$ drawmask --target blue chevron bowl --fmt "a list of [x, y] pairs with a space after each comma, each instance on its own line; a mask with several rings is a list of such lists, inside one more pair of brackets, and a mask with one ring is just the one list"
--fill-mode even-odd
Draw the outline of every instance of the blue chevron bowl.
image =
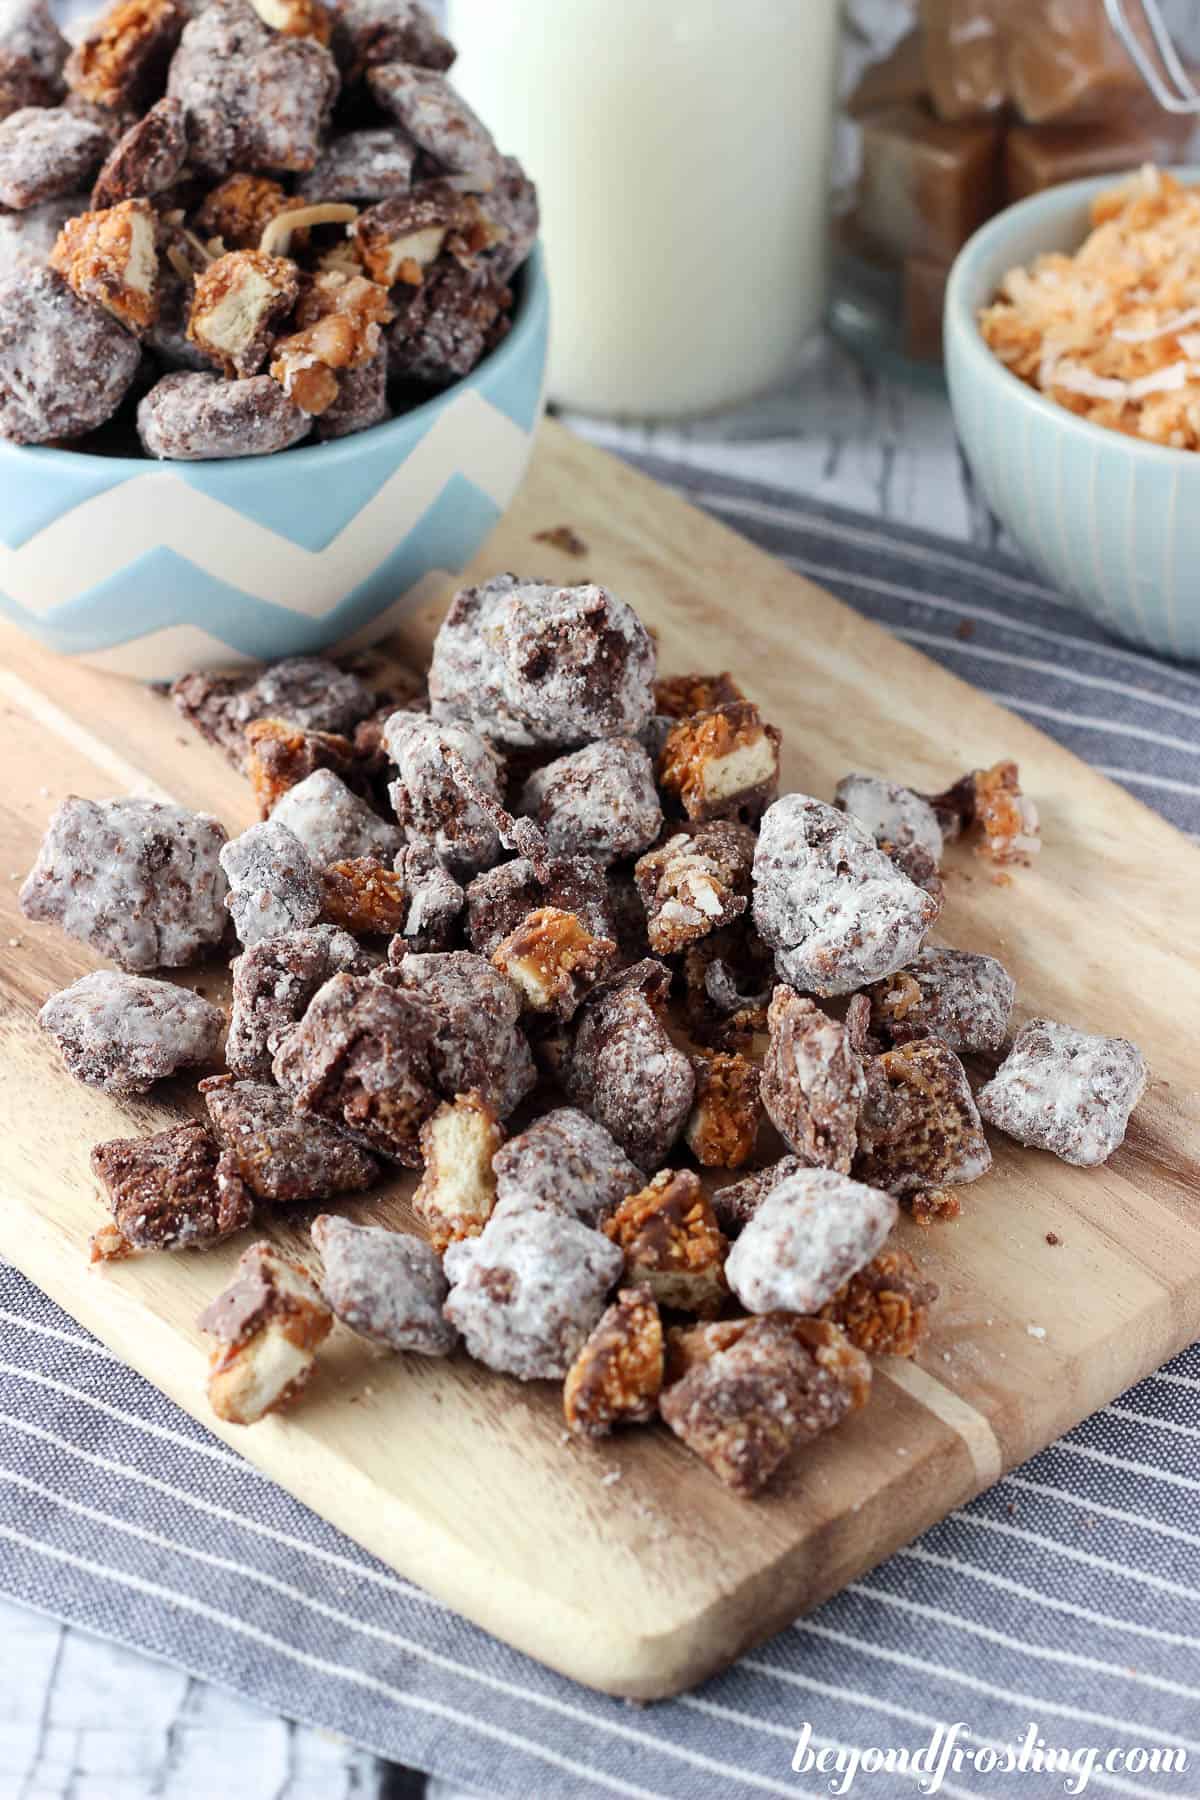
[[0, 615], [52, 651], [141, 680], [169, 680], [188, 669], [221, 667], [373, 642], [429, 596], [433, 586], [471, 560], [507, 507], [525, 472], [543, 405], [549, 319], [548, 293], [541, 251], [536, 249], [520, 276], [513, 329], [471, 375], [408, 413], [359, 435], [263, 458], [171, 463], [0, 444]]

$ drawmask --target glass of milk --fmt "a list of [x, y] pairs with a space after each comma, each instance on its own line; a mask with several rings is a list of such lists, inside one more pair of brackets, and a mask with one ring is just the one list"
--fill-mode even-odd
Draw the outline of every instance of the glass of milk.
[[517, 155], [538, 185], [552, 292], [551, 399], [591, 412], [664, 418], [701, 414], [746, 400], [786, 375], [823, 312], [828, 266], [827, 176], [835, 95], [839, 0], [485, 0], [449, 0], [449, 27], [460, 53], [451, 77], [506, 150]]

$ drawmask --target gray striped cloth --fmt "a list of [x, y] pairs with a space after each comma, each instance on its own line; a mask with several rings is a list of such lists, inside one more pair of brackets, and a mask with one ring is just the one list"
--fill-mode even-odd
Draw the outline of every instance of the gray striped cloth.
[[[1063, 1794], [1066, 1775], [1046, 1768], [1047, 1751], [1092, 1767], [1083, 1789], [1101, 1795], [1200, 1796], [1200, 1345], [693, 1695], [641, 1710], [586, 1692], [488, 1637], [382, 1565], [269, 1482], [118, 1361], [11, 1268], [0, 1267], [0, 1585], [11, 1597], [224, 1684], [276, 1711], [332, 1729], [388, 1758], [491, 1796], [722, 1800], [741, 1795], [821, 1796], [847, 1775], [791, 1765], [802, 1733], [810, 1757], [923, 1749], [938, 1729], [958, 1725], [972, 1761], [951, 1757], [938, 1790], [952, 1797]], [[740, 482], [656, 463], [652, 472], [1069, 745], [1191, 833], [1200, 832], [1200, 677], [1129, 651], [1059, 604], [1019, 566]], [[880, 1800], [917, 1793], [917, 1775], [867, 1772], [869, 1753], [847, 1791]], [[1020, 1749], [1022, 1773], [1003, 1773], [1006, 1747]]]

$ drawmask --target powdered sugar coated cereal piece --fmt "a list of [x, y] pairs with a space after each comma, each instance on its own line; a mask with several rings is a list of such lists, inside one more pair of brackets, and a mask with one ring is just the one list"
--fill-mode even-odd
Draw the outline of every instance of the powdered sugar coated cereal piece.
[[331, 53], [310, 38], [284, 37], [269, 30], [243, 0], [213, 0], [186, 28], [170, 69], [168, 92], [184, 108], [192, 165], [205, 176], [222, 177], [234, 169], [307, 172], [318, 160], [322, 133], [340, 83]]
[[481, 805], [462, 788], [444, 759], [447, 748], [457, 753], [483, 791], [498, 803], [502, 796], [500, 761], [481, 737], [459, 724], [438, 722], [423, 714], [399, 711], [390, 718], [384, 732], [385, 746], [398, 771], [388, 790], [406, 839], [429, 842], [452, 872], [468, 874], [496, 860], [500, 847], [496, 827]]
[[851, 1045], [845, 1027], [825, 1014], [814, 1002], [781, 985], [775, 989], [768, 1015], [769, 1044], [762, 1075], [762, 1099], [768, 1115], [791, 1150], [810, 1166], [822, 1166], [849, 1173], [857, 1145], [858, 1117], [866, 1086], [861, 1059]]
[[338, 777], [329, 769], [318, 769], [287, 792], [274, 808], [270, 819], [287, 827], [300, 841], [317, 869], [339, 861], [370, 856], [390, 859], [400, 847], [400, 834], [396, 827], [382, 819]]
[[129, 1254], [133, 1250], [203, 1249], [245, 1228], [254, 1214], [250, 1195], [236, 1180], [223, 1180], [219, 1147], [212, 1133], [196, 1120], [184, 1124], [142, 1139], [113, 1140], [96, 1145], [91, 1152], [91, 1169], [105, 1188], [115, 1227], [94, 1234], [92, 1260], [105, 1260]]
[[38, 1015], [38, 1024], [54, 1038], [71, 1074], [78, 1080], [121, 1096], [142, 1093], [181, 1068], [214, 1062], [225, 1022], [223, 1013], [202, 997], [172, 983], [102, 969], [86, 974], [46, 1001]]
[[59, 924], [61, 929], [132, 972], [186, 966], [220, 943], [225, 933], [227, 881], [219, 859], [227, 834], [216, 819], [165, 803], [136, 798], [97, 802], [70, 796], [51, 819], [34, 867], [20, 891], [20, 907], [27, 918]]
[[312, 863], [300, 840], [275, 816], [231, 840], [221, 852], [221, 864], [230, 882], [230, 893], [225, 901], [243, 945], [249, 947], [264, 938], [315, 924], [321, 913], [321, 887]]
[[438, 1255], [421, 1239], [408, 1233], [356, 1225], [345, 1219], [323, 1213], [313, 1222], [312, 1237], [323, 1261], [322, 1294], [339, 1319], [357, 1333], [396, 1351], [429, 1356], [447, 1356], [455, 1347], [458, 1333], [441, 1311], [449, 1289]]
[[971, 1183], [985, 1175], [993, 1162], [965, 1069], [955, 1054], [937, 1037], [905, 1044], [865, 1062], [866, 1089], [859, 1118], [859, 1145], [853, 1173], [895, 1194], [910, 1195], [930, 1189]]
[[377, 1161], [322, 1119], [295, 1114], [286, 1095], [272, 1084], [219, 1075], [200, 1082], [213, 1129], [238, 1177], [255, 1197], [279, 1204], [316, 1200], [367, 1190], [379, 1177], [380, 1167]]
[[730, 1288], [748, 1310], [757, 1314], [782, 1311], [803, 1315], [816, 1313], [858, 1269], [876, 1254], [897, 1222], [899, 1206], [892, 1196], [831, 1169], [801, 1170], [772, 1189], [757, 1209], [728, 1254], [725, 1271]]
[[502, 747], [573, 747], [608, 736], [637, 735], [651, 717], [656, 660], [653, 642], [630, 606], [609, 591], [592, 583], [565, 588], [504, 574], [479, 587], [460, 589], [436, 637], [430, 674], [431, 705], [435, 718], [465, 722]]
[[559, 1207], [593, 1227], [599, 1227], [627, 1196], [641, 1190], [645, 1178], [603, 1126], [573, 1107], [552, 1110], [502, 1147], [493, 1158], [498, 1201], [511, 1209], [527, 1205]]
[[761, 1489], [793, 1450], [832, 1428], [867, 1402], [872, 1369], [865, 1355], [850, 1344], [838, 1327], [827, 1321], [774, 1315], [702, 1325], [669, 1333], [667, 1385], [660, 1401], [660, 1413], [670, 1428], [730, 1489], [749, 1498]]
[[87, 209], [88, 200], [86, 195], [67, 195], [45, 202], [20, 212], [0, 212], [0, 283], [16, 270], [28, 270], [46, 266], [65, 222]]
[[751, 1172], [737, 1181], [714, 1191], [714, 1211], [723, 1230], [730, 1235], [736, 1235], [750, 1220], [766, 1198], [776, 1187], [807, 1166], [799, 1157], [789, 1155], [762, 1169]]
[[165, 460], [200, 460], [269, 455], [297, 444], [310, 432], [312, 421], [268, 374], [237, 381], [225, 381], [219, 375], [179, 370], [163, 377], [138, 405], [137, 430], [147, 455]]
[[448, 1099], [474, 1090], [504, 1119], [535, 1086], [536, 1074], [529, 1046], [519, 1025], [521, 1000], [509, 982], [484, 959], [465, 950], [440, 954], [404, 954], [383, 977], [393, 985], [420, 996], [437, 1020], [430, 1048], [440, 1088]]
[[649, 756], [634, 738], [618, 737], [601, 740], [560, 758], [531, 775], [520, 794], [519, 811], [534, 818], [544, 832], [552, 853], [584, 853], [606, 859], [635, 854], [650, 845], [662, 830], [662, 814]]
[[534, 1207], [492, 1218], [480, 1236], [463, 1239], [448, 1247], [443, 1264], [451, 1287], [444, 1314], [462, 1333], [468, 1353], [487, 1366], [527, 1380], [562, 1378], [603, 1311], [607, 1295], [621, 1272], [622, 1253], [604, 1237], [558, 1209]]
[[260, 939], [232, 963], [233, 998], [226, 1052], [228, 1067], [240, 1076], [269, 1077], [273, 1057], [286, 1032], [300, 1019], [314, 995], [336, 972], [366, 974], [370, 963], [354, 939], [347, 933], [329, 925], [318, 925]]
[[441, 34], [430, 11], [417, 0], [335, 0], [333, 48], [348, 81], [358, 81], [368, 68], [377, 64], [402, 63], [443, 71], [449, 69], [457, 56], [453, 45]]
[[779, 977], [792, 985], [824, 997], [848, 993], [903, 966], [915, 954], [939, 913], [938, 902], [905, 875], [850, 816], [810, 796], [790, 794], [777, 801], [764, 815], [754, 862], [753, 918], [764, 941], [775, 949]]
[[1130, 1115], [1143, 1095], [1150, 1074], [1138, 1046], [1126, 1039], [1092, 1034], [1043, 1018], [1031, 1020], [1019, 1031], [1007, 1058], [978, 1096], [979, 1111], [986, 1120], [1023, 1144], [1045, 1149], [1077, 1167], [1095, 1167], [1105, 1162], [1124, 1140]]
[[842, 778], [835, 791], [835, 805], [855, 818], [878, 844], [886, 843], [901, 851], [915, 845], [938, 864], [943, 854], [943, 835], [932, 806], [919, 794], [897, 783], [862, 773], [854, 773]]
[[926, 946], [909, 964], [870, 989], [871, 1022], [874, 1029], [896, 1044], [926, 1036], [937, 1036], [957, 1054], [1000, 1051], [1007, 1037], [1015, 994], [1015, 982], [1000, 962], [989, 956], [959, 950]]
[[491, 133], [441, 72], [404, 63], [390, 63], [373, 66], [367, 77], [374, 101], [447, 173], [469, 177], [484, 190], [495, 180], [500, 159]]
[[568, 1097], [604, 1125], [631, 1160], [647, 1171], [658, 1167], [682, 1132], [694, 1101], [695, 1077], [689, 1058], [673, 1044], [654, 1007], [663, 1001], [670, 984], [670, 972], [652, 959], [647, 959], [593, 991], [581, 1008], [560, 1076]]
[[388, 366], [386, 352], [382, 351], [361, 366], [344, 371], [339, 378], [337, 399], [317, 419], [315, 430], [318, 440], [329, 441], [353, 435], [386, 421], [391, 415], [387, 395]]
[[19, 268], [0, 282], [0, 436], [21, 444], [82, 436], [107, 421], [118, 408], [137, 372], [141, 356], [137, 340], [106, 312], [79, 299], [61, 277], [47, 267]]
[[45, 201], [83, 188], [109, 151], [107, 136], [98, 126], [62, 108], [28, 107], [12, 113], [0, 123], [0, 204], [19, 211]]
[[298, 183], [297, 198], [307, 203], [338, 202], [376, 203], [398, 194], [405, 194], [410, 190], [415, 148], [410, 138], [399, 128], [385, 127], [344, 132], [332, 138], [313, 167]]
[[300, 1114], [322, 1116], [351, 1134], [355, 1141], [413, 1167], [420, 1167], [419, 1134], [421, 1125], [436, 1109], [440, 1100], [430, 1047], [441, 1023], [428, 1002], [417, 993], [396, 989], [375, 978], [338, 973], [316, 993], [298, 1024], [283, 1037], [273, 1062], [273, 1075]]

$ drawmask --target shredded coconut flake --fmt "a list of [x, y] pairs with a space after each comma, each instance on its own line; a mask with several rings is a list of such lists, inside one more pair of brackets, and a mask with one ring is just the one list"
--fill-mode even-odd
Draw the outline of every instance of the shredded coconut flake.
[[1200, 260], [1200, 188], [1186, 188], [1170, 175], [1148, 167], [1123, 186], [1100, 195], [1092, 207], [1092, 231], [1075, 255], [1049, 254], [1006, 274], [997, 299], [979, 318], [984, 339], [1011, 371], [1078, 415], [1112, 429], [1174, 447], [1200, 450], [1200, 330]]

